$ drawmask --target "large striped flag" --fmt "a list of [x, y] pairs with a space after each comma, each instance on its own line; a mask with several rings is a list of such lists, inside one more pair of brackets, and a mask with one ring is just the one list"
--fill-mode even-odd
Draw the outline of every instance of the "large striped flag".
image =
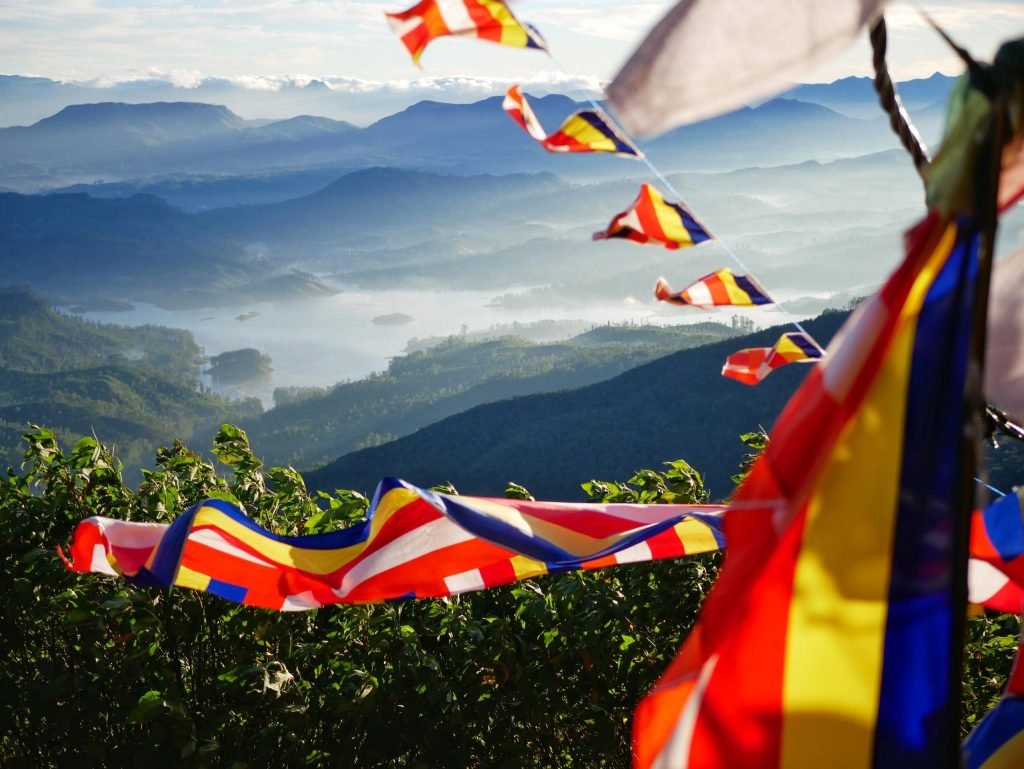
[[634, 726], [637, 769], [882, 769], [933, 769], [950, 766], [958, 725], [954, 678], [962, 648], [953, 630], [962, 611], [954, 569], [956, 519], [962, 502], [962, 428], [965, 418], [964, 398], [977, 252], [977, 231], [969, 220], [946, 220], [934, 213], [909, 233], [907, 258], [877, 295], [856, 311], [830, 346], [824, 365], [814, 368], [776, 422], [768, 446], [737, 493], [724, 523], [729, 546], [722, 571], [703, 608], [701, 618], [673, 663], [637, 710]]
[[680, 292], [674, 292], [664, 278], [659, 277], [655, 285], [654, 292], [657, 299], [665, 302], [704, 309], [720, 306], [751, 306], [764, 305], [773, 303], [765, 290], [753, 276], [736, 275], [727, 267], [704, 276]]
[[405, 11], [385, 14], [392, 29], [406, 47], [417, 65], [428, 43], [441, 36], [452, 35], [472, 37], [514, 47], [526, 47], [546, 50], [546, 43], [534, 28], [517, 20], [505, 3], [500, 0], [422, 0]]
[[670, 203], [650, 184], [644, 183], [630, 208], [616, 215], [605, 230], [593, 233], [593, 240], [624, 238], [642, 244], [660, 245], [666, 248], [675, 249], [693, 246], [710, 239], [710, 235], [689, 210], [679, 203]]
[[331, 604], [445, 596], [502, 585], [548, 573], [594, 568], [717, 550], [723, 545], [719, 522], [724, 507], [712, 505], [571, 504], [453, 496], [426, 491], [396, 479], [385, 479], [377, 489], [366, 522], [334, 533], [292, 537], [276, 535], [258, 526], [235, 505], [221, 500], [208, 500], [197, 505], [169, 525], [129, 522], [96, 517], [83, 520], [74, 532], [69, 570], [120, 575], [139, 585], [193, 588], [244, 604], [279, 610], [303, 610]]
[[605, 115], [597, 110], [582, 110], [571, 115], [555, 133], [548, 135], [517, 84], [508, 89], [502, 105], [504, 110], [548, 152], [571, 152], [578, 153], [601, 152], [636, 158], [640, 155], [631, 142], [612, 126]]
[[722, 376], [750, 385], [756, 385], [777, 368], [793, 363], [815, 363], [825, 355], [824, 350], [805, 332], [790, 332], [782, 335], [771, 348], [747, 348], [728, 356], [722, 370]]

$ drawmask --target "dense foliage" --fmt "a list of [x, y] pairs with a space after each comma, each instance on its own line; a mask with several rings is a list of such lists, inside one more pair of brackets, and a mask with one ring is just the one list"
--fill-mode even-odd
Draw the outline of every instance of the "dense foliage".
[[[383, 475], [396, 474], [423, 487], [444, 478], [468, 494], [499, 495], [503, 481], [512, 477], [546, 499], [572, 499], [577, 496], [579, 479], [591, 477], [621, 477], [639, 466], [652, 466], [670, 456], [700, 457], [702, 474], [714, 498], [728, 495], [741, 448], [734, 437], [758, 425], [769, 428], [809, 367], [795, 365], [779, 369], [754, 388], [720, 376], [723, 361], [739, 348], [773, 345], [783, 329], [776, 327], [746, 336], [710, 342], [663, 356], [617, 375], [576, 389], [510, 398], [469, 408], [470, 402], [452, 416], [436, 415], [422, 430], [381, 445], [344, 455], [324, 467], [306, 472], [312, 486], [327, 488], [342, 486], [369, 492]], [[803, 324], [821, 344], [827, 344], [847, 314], [833, 311]], [[597, 329], [601, 343], [612, 343], [607, 337], [630, 329]], [[278, 439], [252, 430], [255, 444]]]
[[227, 419], [241, 419], [259, 412], [259, 401], [230, 401], [200, 388], [196, 379], [203, 353], [188, 331], [152, 326], [133, 328], [91, 323], [58, 313], [44, 300], [25, 289], [0, 289], [0, 466], [19, 462], [22, 455], [21, 436], [27, 422], [45, 423], [63, 440], [70, 442], [95, 433], [117, 448], [120, 459], [131, 468], [133, 479], [167, 434], [189, 439], [200, 426], [215, 425]]
[[[261, 525], [289, 534], [325, 531], [363, 517], [368, 501], [352, 491], [310, 494], [295, 471], [261, 466], [243, 432], [226, 424], [215, 439], [214, 452], [227, 477], [179, 442], [158, 452], [157, 465], [135, 491], [124, 484], [115, 458], [91, 437], [62, 452], [52, 432], [37, 427], [28, 433], [24, 465], [0, 481], [0, 767], [255, 767], [628, 767], [630, 714], [688, 632], [716, 570], [718, 555], [557, 576], [447, 600], [336, 607], [298, 614], [282, 614], [242, 607], [193, 591], [132, 589], [116, 579], [66, 574], [54, 551], [84, 516], [97, 514], [132, 520], [169, 521], [189, 505], [212, 494], [238, 500]], [[976, 618], [970, 627], [965, 725], [985, 709], [1005, 677], [1018, 624], [1014, 617]], [[657, 502], [707, 499], [701, 476], [679, 460], [662, 473], [643, 469], [625, 483], [591, 481], [583, 486], [593, 500]], [[751, 451], [763, 446], [763, 435], [742, 437]], [[509, 496], [526, 496], [526, 488], [510, 483]]]
[[268, 462], [306, 468], [316, 467], [349, 452], [409, 434], [432, 423], [481, 404], [526, 395], [581, 387], [609, 378], [664, 355], [732, 337], [737, 332], [722, 323], [701, 323], [665, 327], [626, 325], [599, 326], [561, 342], [536, 343], [511, 334], [483, 340], [474, 335], [447, 337], [428, 349], [417, 349], [391, 360], [387, 370], [354, 382], [346, 382], [321, 390], [310, 388], [281, 388], [275, 391], [276, 408], [246, 422], [246, 428]]

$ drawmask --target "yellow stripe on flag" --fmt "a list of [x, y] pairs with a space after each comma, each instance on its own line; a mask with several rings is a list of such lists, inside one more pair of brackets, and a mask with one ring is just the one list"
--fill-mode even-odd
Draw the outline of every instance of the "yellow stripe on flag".
[[673, 530], [683, 545], [685, 554], [693, 554], [717, 551], [720, 547], [711, 529], [704, 523], [696, 519], [689, 518], [673, 526]]
[[652, 188], [651, 193], [654, 211], [663, 232], [668, 240], [683, 245], [693, 245], [693, 238], [683, 225], [678, 212], [672, 207]]
[[183, 566], [179, 566], [177, 575], [174, 581], [175, 586], [183, 588], [188, 588], [200, 591], [204, 591], [208, 588], [210, 581], [210, 577], [206, 575], [196, 572]]
[[517, 555], [510, 558], [510, 563], [516, 576], [517, 581], [547, 574], [547, 567], [543, 562]]
[[[904, 423], [917, 317], [936, 274], [944, 264], [956, 233], [950, 226], [919, 275], [905, 303], [885, 361], [860, 408], [843, 430], [807, 503], [807, 518], [796, 569], [787, 638], [782, 712], [787, 714], [783, 724], [780, 768], [789, 769], [821, 769], [842, 755], [844, 765], [871, 767], [883, 658], [891, 568], [903, 450], [903, 432], [892, 427]], [[870, 483], [874, 493], [865, 499], [864, 483]], [[830, 713], [829, 719], [814, 719], [813, 713]]]
[[495, 0], [478, 0], [479, 4], [487, 10], [493, 18], [501, 24], [501, 44], [516, 47], [527, 47], [529, 40], [527, 31], [514, 17], [503, 2]]

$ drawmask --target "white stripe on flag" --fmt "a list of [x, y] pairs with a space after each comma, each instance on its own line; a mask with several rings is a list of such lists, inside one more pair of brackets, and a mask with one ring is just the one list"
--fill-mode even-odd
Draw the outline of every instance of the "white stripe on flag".
[[407, 19], [398, 19], [387, 15], [387, 20], [392, 31], [397, 37], [402, 38], [407, 34], [424, 24], [421, 16], [413, 16]]
[[456, 594], [469, 591], [484, 589], [486, 586], [481, 573], [478, 569], [472, 569], [461, 573], [447, 577], [444, 580], [446, 586], [452, 594]]
[[642, 541], [615, 554], [616, 562], [621, 564], [650, 561], [654, 557], [646, 541]]
[[1009, 581], [1008, 577], [995, 567], [987, 562], [971, 557], [968, 562], [968, 589], [970, 602], [977, 604], [983, 604], [1004, 588]]
[[113, 576], [119, 576], [117, 571], [111, 565], [107, 558], [105, 547], [101, 544], [96, 544], [93, 549], [90, 567], [90, 572], [107, 574]]
[[379, 574], [440, 549], [474, 539], [474, 535], [463, 529], [447, 518], [438, 518], [414, 529], [399, 537], [361, 561], [345, 574], [341, 586], [333, 591], [340, 598], [344, 598], [361, 583]]
[[686, 289], [686, 293], [692, 303], [696, 306], [714, 306], [714, 301], [710, 290], [705, 282], [701, 281]]
[[437, 0], [437, 6], [446, 25], [452, 34], [460, 34], [473, 33], [477, 32], [477, 26], [468, 12], [466, 4], [474, 0]]

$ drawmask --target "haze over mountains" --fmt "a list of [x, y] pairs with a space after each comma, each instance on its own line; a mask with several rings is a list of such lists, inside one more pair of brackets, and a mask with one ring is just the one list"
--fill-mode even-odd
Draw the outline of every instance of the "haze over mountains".
[[[617, 177], [632, 172], [601, 157], [578, 157], [570, 164], [542, 152], [501, 110], [501, 96], [467, 104], [422, 101], [360, 129], [346, 122], [303, 115], [280, 121], [244, 120], [225, 106], [188, 102], [136, 104], [113, 102], [70, 105], [31, 125], [0, 129], [0, 185], [28, 193], [76, 183], [120, 182], [161, 175], [245, 175], [317, 168], [335, 173], [372, 166], [393, 166], [459, 174], [551, 171], [570, 178]], [[819, 87], [803, 86], [785, 97], [671, 132], [643, 147], [663, 170], [726, 170], [751, 165], [775, 165], [810, 159], [827, 160], [881, 150], [896, 146], [866, 79], [850, 79]], [[937, 74], [928, 80], [903, 83], [910, 106], [922, 116], [920, 128], [929, 140], [937, 138], [939, 113], [929, 107], [942, 102], [951, 80]], [[570, 113], [585, 106], [559, 94], [532, 100], [537, 116], [553, 131]], [[324, 184], [325, 176], [312, 176], [307, 193]], [[225, 198], [220, 205], [255, 201]], [[295, 192], [286, 184], [281, 194]]]
[[[578, 288], [612, 299], [646, 294], [652, 268], [666, 255], [615, 243], [589, 246], [588, 236], [629, 203], [646, 171], [640, 163], [608, 157], [563, 157], [546, 154], [491, 99], [469, 104], [419, 103], [363, 128], [331, 119], [302, 116], [274, 122], [244, 120], [225, 107], [191, 102], [74, 104], [30, 126], [0, 129], [0, 188], [85, 193], [89, 197], [6, 197], [0, 220], [0, 263], [12, 283], [27, 283], [58, 300], [67, 291], [174, 306], [196, 306], [330, 292], [307, 272], [371, 287], [395, 286], [532, 289], [532, 295], [500, 299], [520, 306], [579, 296]], [[645, 149], [663, 171], [687, 170], [673, 180], [704, 219], [726, 234], [742, 256], [760, 257], [759, 268], [792, 288], [824, 293], [878, 280], [879, 259], [829, 259], [854, 243], [887, 244], [905, 220], [917, 181], [894, 149], [894, 142], [883, 117], [854, 117], [806, 100], [778, 99], [662, 136]], [[849, 79], [826, 86], [802, 86], [790, 94], [862, 114], [875, 98], [867, 79]], [[938, 76], [901, 85], [908, 103], [929, 115], [951, 80]], [[535, 112], [552, 130], [581, 105], [560, 95], [534, 99]], [[692, 260], [711, 269], [722, 254], [711, 244]], [[42, 88], [7, 77], [3, 87]], [[857, 238], [824, 234], [857, 227]], [[63, 186], [76, 178], [90, 183]]]
[[[309, 468], [364, 446], [313, 477], [315, 483], [365, 487], [384, 474], [407, 474], [424, 485], [446, 480], [491, 494], [510, 478], [550, 495], [576, 496], [576, 484], [594, 475], [620, 479], [642, 465], [684, 456], [711, 473], [712, 487], [723, 493], [743, 447], [735, 436], [770, 421], [799, 372], [781, 372], [755, 391], [722, 382], [718, 374], [727, 344], [610, 377], [669, 350], [645, 324], [686, 323], [729, 316], [682, 311], [650, 300], [651, 286], [659, 273], [679, 287], [738, 258], [795, 317], [807, 317], [870, 292], [899, 259], [901, 232], [923, 212], [920, 180], [881, 116], [869, 80], [852, 78], [824, 86], [800, 86], [782, 97], [671, 133], [643, 146], [649, 157], [719, 239], [678, 253], [619, 241], [591, 242], [591, 235], [629, 205], [648, 172], [643, 164], [615, 157], [547, 155], [502, 111], [500, 96], [458, 105], [425, 100], [361, 127], [312, 108], [279, 120], [247, 120], [225, 105], [176, 100], [133, 104], [129, 98], [99, 103], [59, 103], [86, 93], [81, 87], [0, 77], [0, 95], [18, 93], [19, 108], [53, 99], [54, 112], [30, 125], [0, 128], [0, 281], [23, 286], [87, 320], [188, 328], [208, 359], [242, 348], [261, 356], [261, 381], [233, 385], [232, 395], [260, 397], [265, 414], [249, 399], [242, 409], [268, 457]], [[596, 345], [586, 336], [540, 349], [511, 338], [478, 344], [474, 331], [493, 325], [504, 329], [571, 320], [573, 329], [629, 318], [629, 338]], [[949, 78], [937, 76], [899, 86], [926, 139], [936, 140]], [[531, 99], [539, 118], [551, 132], [581, 104], [557, 95]], [[84, 408], [94, 409], [108, 378], [141, 379], [105, 370], [73, 375]], [[33, 402], [23, 387], [0, 398], [10, 436], [18, 418], [32, 419]], [[787, 320], [777, 309], [743, 312], [713, 332], [722, 339], [747, 322], [767, 327]], [[452, 338], [422, 358], [397, 357], [410, 337]], [[672, 350], [712, 338], [695, 326], [666, 333]], [[312, 107], [338, 96], [324, 84], [299, 88]], [[1022, 216], [1010, 215], [1001, 230], [1004, 241], [1021, 239]], [[213, 415], [230, 409], [184, 398], [182, 408]], [[45, 403], [68, 431], [89, 423]], [[194, 415], [183, 422], [199, 436], [211, 430]], [[137, 407], [139, 414], [167, 412], [163, 401]], [[585, 435], [598, 428], [609, 439], [590, 446]], [[112, 408], [96, 410], [98, 424], [109, 426]], [[24, 384], [47, 374], [34, 370], [14, 378]], [[835, 317], [818, 322], [826, 341]], [[379, 318], [401, 318], [406, 325], [375, 324]], [[693, 415], [713, 391], [714, 407]], [[266, 99], [298, 97], [296, 89]], [[138, 441], [160, 441], [150, 430]]]

